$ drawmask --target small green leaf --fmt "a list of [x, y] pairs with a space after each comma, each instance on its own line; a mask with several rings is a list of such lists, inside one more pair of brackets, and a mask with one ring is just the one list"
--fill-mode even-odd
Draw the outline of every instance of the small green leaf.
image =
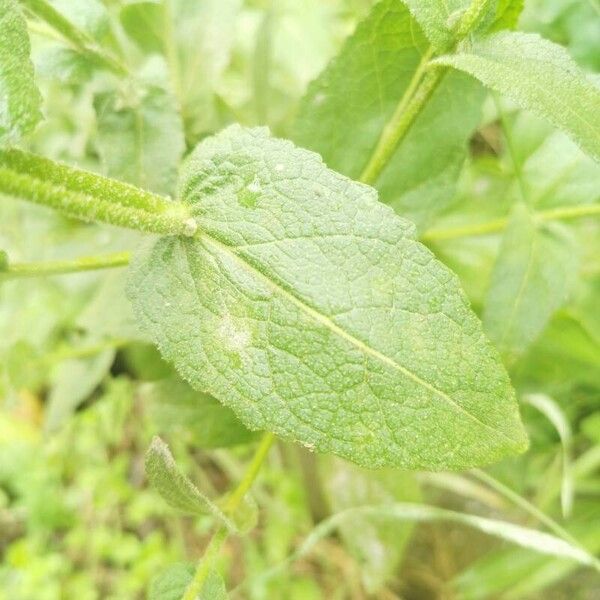
[[51, 432], [60, 428], [76, 409], [98, 386], [107, 374], [114, 360], [116, 349], [108, 349], [89, 357], [81, 358], [74, 358], [61, 361], [54, 369], [51, 378], [51, 387], [45, 413], [45, 428]]
[[198, 145], [181, 172], [180, 195], [199, 225], [196, 239], [169, 237], [147, 244], [131, 266], [128, 292], [141, 325], [186, 380], [231, 407], [248, 428], [267, 430], [316, 450], [334, 453], [368, 467], [459, 468], [496, 460], [508, 453], [521, 451], [528, 445], [508, 377], [460, 289], [456, 277], [414, 238], [414, 226], [377, 201], [376, 191], [327, 169], [318, 155], [269, 136], [267, 130], [232, 127]]
[[154, 421], [161, 431], [180, 429], [191, 434], [194, 445], [203, 448], [227, 447], [248, 442], [256, 436], [241, 423], [232, 410], [224, 406], [208, 394], [197, 391], [176, 376], [164, 380], [145, 385], [142, 390], [144, 400], [148, 401], [151, 415]]
[[116, 270], [105, 276], [88, 303], [77, 318], [77, 325], [98, 339], [105, 339], [149, 341], [140, 333], [130, 306], [125, 294], [125, 286], [126, 280], [124, 271]]
[[177, 465], [168, 447], [159, 437], [155, 437], [152, 442], [146, 454], [145, 465], [146, 474], [151, 484], [170, 506], [186, 513], [193, 514], [211, 514], [233, 531], [237, 530], [235, 524], [207, 497], [199, 491], [189, 478], [184, 475]]
[[493, 23], [490, 29], [493, 31], [505, 29], [512, 29], [516, 28], [520, 16], [525, 4], [524, 0], [499, 0], [496, 10], [496, 15]]
[[559, 224], [537, 225], [525, 205], [516, 204], [502, 241], [501, 249], [495, 264], [484, 310], [483, 321], [485, 331], [510, 363], [522, 354], [539, 335], [557, 309], [564, 303], [576, 278], [578, 259], [577, 247], [569, 231]]
[[16, 0], [2, 0], [0, 7], [0, 145], [16, 143], [22, 136], [34, 129], [41, 118], [41, 96], [34, 82], [34, 72], [30, 57], [30, 45], [26, 22]]
[[[182, 563], [176, 563], [152, 580], [148, 596], [148, 600], [181, 600], [189, 585], [193, 581], [194, 566]], [[227, 600], [228, 596], [223, 578], [214, 570], [210, 570], [200, 592], [194, 600]]]
[[572, 137], [585, 151], [600, 162], [600, 90], [573, 61], [565, 49], [536, 35], [517, 32], [502, 31], [492, 34], [464, 47], [459, 53], [438, 58], [434, 62], [464, 71], [478, 78], [481, 82], [511, 99], [524, 108], [539, 114]]
[[148, 595], [148, 600], [181, 600], [184, 594], [186, 589], [192, 580], [194, 572], [194, 568], [192, 564], [179, 563], [171, 566], [152, 580]]
[[97, 142], [104, 166], [108, 175], [158, 193], [168, 194], [173, 192], [179, 162], [185, 148], [182, 123], [173, 98], [169, 93], [160, 87], [151, 86], [137, 90], [129, 90], [130, 98], [125, 98], [114, 92], [103, 93], [96, 97], [95, 102], [98, 124]]
[[[415, 76], [428, 43], [419, 26], [402, 3], [395, 0], [385, 0], [377, 4], [345, 44], [339, 54], [310, 86], [302, 102], [292, 133], [293, 140], [300, 145], [320, 153], [328, 166], [353, 179], [359, 179], [368, 162], [381, 134], [404, 95], [409, 94], [411, 79]], [[381, 200], [422, 227], [427, 225], [434, 215], [442, 211], [454, 195], [456, 182], [465, 158], [468, 141], [479, 121], [484, 89], [478, 82], [461, 74], [449, 73], [442, 81], [396, 149], [388, 164], [373, 184], [379, 191]]]
[[121, 24], [131, 39], [135, 41], [141, 49], [147, 52], [163, 52], [165, 45], [165, 33], [166, 29], [164, 20], [165, 16], [165, 10], [163, 5], [160, 1], [154, 0], [152, 1], [145, 0], [141, 1], [131, 2], [121, 8], [120, 15]]

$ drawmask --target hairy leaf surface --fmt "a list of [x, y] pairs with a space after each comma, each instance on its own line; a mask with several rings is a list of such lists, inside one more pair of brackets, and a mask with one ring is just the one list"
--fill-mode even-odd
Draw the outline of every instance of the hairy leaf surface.
[[[421, 60], [429, 45], [418, 24], [402, 4], [394, 0], [385, 0], [376, 6], [348, 40], [340, 53], [310, 86], [301, 106], [293, 131], [293, 139], [300, 145], [319, 152], [329, 167], [355, 179], [359, 178], [369, 159], [386, 124], [409, 87]], [[467, 142], [478, 122], [484, 91], [480, 84], [470, 77], [450, 71], [425, 106], [374, 185], [379, 190], [381, 200], [391, 205], [399, 213], [423, 225], [451, 199], [455, 190], [455, 183], [466, 155]]]
[[495, 264], [485, 306], [483, 320], [485, 331], [510, 362], [523, 353], [541, 332], [553, 314], [564, 302], [576, 278], [578, 259], [577, 247], [573, 238], [565, 228], [557, 224], [537, 225], [526, 207], [518, 204], [513, 211], [512, 216], [502, 241], [500, 252]]
[[510, 98], [521, 106], [539, 114], [571, 136], [588, 154], [600, 161], [600, 88], [592, 82], [571, 58], [565, 49], [536, 35], [517, 32], [502, 31], [483, 38], [466, 47], [458, 54], [445, 56], [435, 59], [437, 63], [454, 67], [475, 76], [486, 85]]
[[183, 512], [191, 514], [211, 514], [233, 531], [237, 530], [236, 526], [209, 498], [202, 494], [189, 478], [179, 468], [168, 447], [159, 437], [155, 437], [152, 442], [146, 454], [145, 463], [146, 474], [151, 484], [169, 505]]
[[252, 429], [266, 429], [320, 451], [332, 452], [369, 467], [392, 465], [419, 468], [456, 468], [496, 460], [506, 453], [525, 449], [526, 440], [508, 379], [460, 288], [456, 277], [414, 238], [414, 227], [380, 203], [371, 187], [356, 183], [326, 168], [318, 155], [294, 147], [290, 142], [270, 138], [264, 129], [247, 130], [234, 126], [198, 145], [182, 172], [179, 197], [189, 205], [202, 233], [194, 239], [163, 238], [141, 253], [132, 269], [129, 293], [141, 322], [166, 357], [194, 387], [210, 393], [235, 410], [243, 422]]
[[30, 46], [26, 22], [16, 0], [3, 0], [0, 6], [0, 145], [6, 143], [14, 143], [35, 127], [41, 118], [41, 96], [35, 84], [33, 66], [30, 59]]

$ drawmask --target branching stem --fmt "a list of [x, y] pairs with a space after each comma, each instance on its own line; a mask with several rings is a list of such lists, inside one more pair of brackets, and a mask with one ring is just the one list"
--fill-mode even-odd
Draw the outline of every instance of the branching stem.
[[[262, 438], [248, 467], [243, 478], [228, 499], [223, 509], [226, 515], [231, 516], [235, 513], [255, 480], [266, 457], [275, 439], [273, 433], [266, 433]], [[201, 592], [207, 577], [229, 533], [225, 526], [220, 526], [213, 535], [202, 558], [199, 562], [192, 581], [186, 590], [182, 600], [196, 600]]]
[[[409, 84], [390, 119], [384, 126], [379, 139], [371, 156], [359, 178], [363, 183], [374, 184], [377, 180], [393, 155], [400, 141], [404, 138], [442, 80], [448, 69], [436, 67], [432, 69], [430, 62], [435, 53], [433, 48], [429, 47], [422, 57]], [[465, 12], [455, 28], [453, 47], [450, 51], [476, 27], [485, 11], [489, 0], [474, 0]]]
[[196, 230], [196, 224], [189, 216], [187, 207], [181, 203], [169, 201], [165, 198], [130, 185], [83, 170], [67, 166], [39, 156], [18, 150], [0, 150], [0, 192], [12, 196], [56, 209], [69, 216], [88, 221], [95, 221], [152, 233], [192, 235]]

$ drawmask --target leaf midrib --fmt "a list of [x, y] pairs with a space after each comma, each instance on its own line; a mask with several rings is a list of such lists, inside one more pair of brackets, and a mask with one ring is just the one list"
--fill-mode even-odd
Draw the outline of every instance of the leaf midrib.
[[481, 426], [514, 445], [518, 441], [510, 437], [503, 432], [485, 423], [464, 408], [444, 392], [423, 379], [385, 354], [373, 348], [366, 343], [346, 331], [338, 325], [329, 317], [320, 312], [290, 291], [284, 283], [270, 278], [266, 275], [256, 266], [249, 262], [248, 258], [241, 255], [231, 246], [203, 230], [195, 239], [201, 241], [208, 247], [212, 246], [224, 253], [237, 262], [244, 268], [249, 270], [279, 295], [283, 296], [294, 304], [304, 313], [344, 339], [363, 353], [371, 356], [400, 372], [413, 381], [441, 398], [454, 408]]

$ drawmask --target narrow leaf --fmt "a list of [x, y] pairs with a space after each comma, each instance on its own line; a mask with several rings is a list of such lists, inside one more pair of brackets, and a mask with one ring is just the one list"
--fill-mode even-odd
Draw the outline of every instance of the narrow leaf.
[[483, 517], [422, 504], [397, 503], [390, 505], [357, 507], [348, 509], [334, 515], [320, 524], [309, 536], [301, 546], [297, 556], [303, 556], [321, 539], [340, 526], [344, 521], [362, 516], [370, 516], [385, 519], [419, 522], [427, 522], [444, 521], [457, 523], [480, 531], [486, 534], [542, 554], [568, 559], [590, 567], [598, 568], [598, 561], [583, 548], [577, 547], [553, 535], [504, 521]]
[[[296, 143], [320, 153], [328, 166], [353, 179], [359, 179], [386, 124], [405, 95], [409, 95], [411, 82], [428, 47], [428, 43], [419, 26], [402, 3], [395, 0], [385, 0], [377, 4], [345, 44], [340, 53], [310, 86], [302, 102], [291, 136]], [[450, 72], [442, 81], [399, 145], [387, 166], [374, 184], [379, 191], [381, 200], [389, 204], [400, 214], [423, 226], [453, 198], [456, 182], [466, 155], [467, 143], [479, 120], [484, 91], [481, 85], [469, 77]]]
[[434, 60], [438, 64], [450, 66], [475, 76], [486, 85], [510, 98], [522, 107], [539, 114], [567, 133], [589, 154], [600, 161], [600, 90], [573, 61], [565, 49], [534, 34], [502, 31], [480, 39], [456, 54], [444, 56]]
[[486, 333], [510, 362], [519, 357], [540, 334], [556, 310], [564, 303], [576, 278], [578, 259], [577, 246], [567, 230], [559, 224], [537, 225], [525, 205], [517, 204], [514, 210], [503, 238], [499, 254], [495, 263], [484, 309], [483, 322]]
[[145, 470], [149, 481], [156, 490], [170, 506], [186, 513], [193, 514], [210, 514], [222, 522], [232, 531], [237, 531], [234, 523], [207, 497], [199, 491], [189, 478], [184, 475], [177, 465], [168, 447], [159, 437], [155, 437], [152, 442], [146, 454], [145, 465]]
[[0, 4], [0, 145], [15, 143], [25, 134], [33, 130], [41, 118], [41, 96], [34, 82], [34, 72], [30, 57], [30, 45], [26, 22], [16, 0], [3, 0]]
[[270, 138], [266, 130], [233, 126], [200, 144], [182, 170], [180, 196], [196, 219], [201, 233], [195, 239], [171, 237], [154, 242], [137, 256], [130, 275], [129, 294], [141, 325], [186, 380], [230, 406], [249, 428], [269, 430], [323, 452], [332, 452], [368, 467], [459, 468], [496, 460], [508, 453], [522, 451], [527, 445], [510, 382], [451, 272], [414, 238], [414, 227], [378, 202], [375, 191], [327, 169], [316, 154], [294, 147], [290, 142]]
[[558, 434], [561, 442], [562, 454], [561, 508], [564, 518], [569, 518], [572, 512], [574, 492], [574, 480], [571, 465], [572, 439], [572, 433], [570, 424], [566, 416], [561, 408], [556, 401], [544, 394], [529, 394], [523, 397], [523, 400], [538, 410], [552, 423]]

